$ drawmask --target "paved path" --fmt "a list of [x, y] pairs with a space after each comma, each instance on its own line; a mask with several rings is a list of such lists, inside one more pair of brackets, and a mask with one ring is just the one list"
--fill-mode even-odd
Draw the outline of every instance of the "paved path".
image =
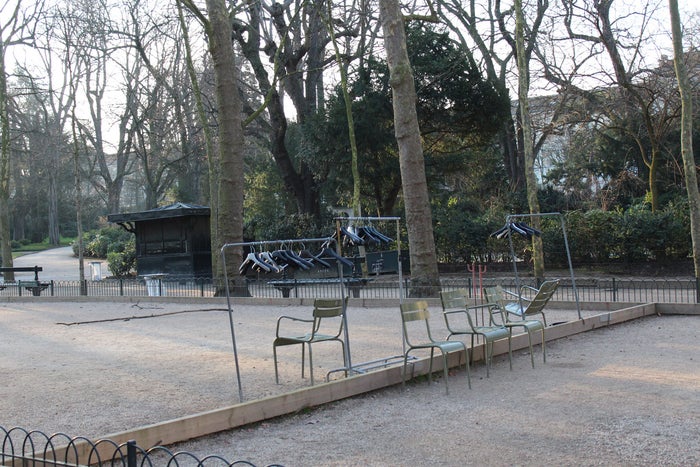
[[[61, 247], [25, 255], [15, 258], [13, 263], [15, 267], [33, 266], [38, 265], [44, 269], [39, 275], [41, 280], [55, 280], [60, 281], [79, 280], [79, 260], [74, 255], [71, 247]], [[84, 260], [85, 270], [85, 276], [87, 279], [91, 278], [91, 269], [90, 264], [93, 260], [89, 258]], [[101, 273], [103, 278], [108, 273], [106, 262], [102, 260], [101, 265]], [[16, 273], [16, 278], [21, 278], [33, 276], [33, 273]]]

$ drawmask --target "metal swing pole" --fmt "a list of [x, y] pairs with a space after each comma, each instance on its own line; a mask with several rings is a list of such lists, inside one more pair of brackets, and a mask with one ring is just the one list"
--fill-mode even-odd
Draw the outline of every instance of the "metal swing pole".
[[[343, 331], [345, 359], [346, 371], [353, 371], [350, 348], [349, 335], [347, 316], [347, 300], [345, 299], [347, 292], [344, 279], [344, 269], [343, 264], [339, 261], [337, 261], [338, 274], [339, 278], [339, 286], [341, 295], [343, 311], [342, 317], [343, 323]], [[339, 256], [342, 256], [342, 251], [340, 241], [340, 221], [336, 219], [336, 235], [338, 240], [336, 243], [336, 251]]]
[[227, 247], [244, 246], [236, 244], [224, 244], [221, 249], [222, 266], [223, 266], [225, 286], [229, 322], [234, 356], [236, 376], [237, 380], [239, 398], [239, 402], [243, 402], [243, 396], [238, 355], [235, 334], [235, 328], [233, 320], [233, 316], [230, 295], [229, 283], [227, 271], [225, 250]]
[[261, 241], [250, 242], [228, 243], [223, 245], [220, 251], [224, 276], [226, 297], [229, 321], [232, 344], [233, 349], [238, 390], [239, 397], [239, 401], [243, 403], [243, 395], [239, 361], [237, 348], [233, 315], [233, 310], [231, 300], [225, 251], [230, 248], [236, 247], [251, 246], [280, 245], [292, 243], [305, 243], [335, 241], [330, 237], [322, 238], [295, 239], [283, 240]]
[[[510, 225], [511, 219], [516, 218], [550, 217], [558, 216], [560, 220], [564, 240], [573, 292], [577, 308], [578, 318], [582, 319], [579, 299], [572, 262], [564, 218], [562, 214], [558, 212], [552, 212], [550, 213], [524, 214], [515, 214], [506, 216], [506, 225]], [[508, 229], [508, 236], [516, 282], [516, 287], [518, 291], [520, 308], [523, 308], [522, 301], [520, 297], [520, 283], [519, 279], [516, 259], [511, 235], [512, 235], [511, 229]]]
[[[340, 237], [340, 227], [342, 221], [365, 221], [369, 222], [376, 221], [396, 221], [397, 264], [399, 279], [399, 295], [400, 303], [403, 303], [403, 295], [402, 272], [400, 244], [400, 217], [383, 217], [350, 216], [346, 217], [335, 217], [338, 240]], [[346, 349], [348, 353], [348, 366], [347, 370], [352, 371], [356, 371], [352, 365], [349, 354], [349, 339], [347, 321], [344, 324], [346, 343]], [[390, 358], [363, 363], [358, 366], [376, 364], [379, 362], [386, 362], [396, 357], [388, 357]], [[342, 266], [340, 271], [341, 279], [341, 284], [345, 285], [342, 276]], [[405, 343], [402, 335], [402, 342], [404, 354], [405, 354]], [[341, 254], [340, 247], [340, 242], [337, 242], [338, 253]], [[346, 320], [346, 315], [344, 312], [343, 316]]]

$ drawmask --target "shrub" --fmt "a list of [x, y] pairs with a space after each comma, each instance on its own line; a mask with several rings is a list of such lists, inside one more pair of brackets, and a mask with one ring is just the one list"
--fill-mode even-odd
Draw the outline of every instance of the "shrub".
[[[108, 253], [113, 252], [120, 252], [124, 250], [126, 244], [134, 239], [134, 235], [119, 227], [107, 227], [100, 229], [83, 233], [84, 256], [98, 258], [107, 258]], [[78, 244], [74, 241], [73, 248], [74, 254], [78, 256]]]
[[113, 276], [120, 278], [129, 275], [136, 265], [135, 240], [132, 237], [123, 247], [122, 251], [110, 251], [107, 255], [108, 267]]

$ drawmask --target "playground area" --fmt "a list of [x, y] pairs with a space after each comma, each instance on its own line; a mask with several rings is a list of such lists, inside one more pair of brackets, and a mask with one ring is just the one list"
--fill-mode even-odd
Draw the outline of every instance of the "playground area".
[[[700, 434], [700, 356], [698, 316], [651, 316], [547, 342], [547, 364], [537, 346], [533, 370], [527, 350], [515, 351], [512, 372], [504, 355], [497, 356], [488, 379], [483, 362], [476, 361], [471, 367], [472, 389], [468, 389], [465, 370], [453, 370], [449, 378], [450, 394], [446, 395], [441, 377], [431, 384], [423, 377], [410, 381], [404, 390], [399, 384], [314, 408], [201, 437], [173, 447], [205, 455], [216, 454], [228, 459], [246, 459], [256, 465], [470, 465], [478, 464], [561, 465], [697, 465], [700, 461], [696, 440]], [[36, 300], [4, 303], [0, 311], [3, 338], [0, 342], [0, 368], [7, 381], [0, 390], [0, 425], [96, 438], [231, 407], [239, 405], [238, 382], [225, 301], [203, 300], [176, 303], [160, 300], [124, 302]], [[270, 301], [261, 305], [235, 304], [233, 314], [244, 403], [298, 392], [309, 388], [309, 378], [302, 379], [299, 347], [280, 350], [279, 356], [280, 384], [275, 384], [271, 349], [278, 315], [308, 316], [311, 306], [292, 301]], [[351, 302], [348, 313], [350, 351], [353, 364], [402, 353], [398, 306], [365, 307]], [[314, 347], [314, 369], [317, 381], [343, 364], [339, 345], [330, 342]], [[554, 302], [547, 314], [548, 322], [578, 321], [575, 309], [560, 309]], [[438, 305], [434, 305], [432, 318], [436, 335], [443, 336]], [[597, 310], [584, 311], [584, 320], [600, 320]], [[343, 379], [342, 373], [331, 373], [331, 379]]]

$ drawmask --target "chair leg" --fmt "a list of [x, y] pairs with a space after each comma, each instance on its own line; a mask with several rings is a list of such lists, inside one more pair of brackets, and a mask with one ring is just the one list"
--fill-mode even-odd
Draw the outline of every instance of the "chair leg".
[[487, 372], [487, 378], [491, 377], [490, 376], [490, 365], [489, 348], [489, 344], [488, 340], [484, 340], [484, 348], [483, 357]]
[[542, 332], [542, 346], [543, 358], [543, 362], [546, 363], [546, 344], [545, 333], [545, 329], [543, 328], [541, 332]]
[[531, 364], [533, 369], [535, 368], [534, 357], [533, 353], [532, 340], [532, 336], [530, 328], [526, 328], [528, 336], [529, 346], [530, 355], [531, 359]]
[[277, 346], [273, 345], [273, 356], [275, 372], [275, 376], [276, 384], [279, 384], [278, 369], [277, 355], [276, 351], [276, 347]]
[[304, 378], [305, 356], [305, 345], [302, 341], [301, 345], [302, 349], [302, 354], [301, 371], [301, 375], [302, 379]]
[[344, 374], [347, 379], [348, 373], [348, 362], [346, 357], [347, 357], [345, 350], [345, 345], [343, 341], [339, 339], [339, 341], [341, 345], [341, 349], [343, 357]]
[[470, 358], [470, 363], [474, 363], [473, 358], [474, 340], [474, 334], [472, 334], [471, 337], [471, 343], [470, 347], [471, 351], [471, 356], [467, 354], [466, 357], [469, 358]]
[[402, 373], [402, 386], [405, 390], [406, 374], [406, 369], [407, 365], [408, 353], [404, 354], [403, 370]]
[[509, 332], [508, 336], [509, 356], [509, 361], [510, 369], [512, 372], [512, 338], [511, 340], [512, 334], [512, 329], [509, 328], [508, 331]]
[[308, 345], [309, 363], [309, 369], [311, 384], [313, 387], [314, 383], [313, 369], [312, 354], [312, 347], [310, 341]]
[[431, 350], [429, 366], [428, 379], [430, 383], [432, 380], [432, 373], [434, 354], [434, 347], [432, 347]]
[[[402, 386], [405, 388], [406, 377], [406, 373], [407, 363], [410, 351], [410, 348], [404, 355], [404, 363], [402, 375]], [[412, 364], [412, 371], [411, 380], [414, 376], [415, 368], [415, 365]]]
[[443, 351], [440, 349], [442, 354], [443, 364], [443, 369], [444, 377], [446, 392], [447, 396], [449, 394], [448, 379], [448, 366], [447, 353]]
[[469, 385], [469, 389], [473, 388], [472, 387], [472, 381], [471, 368], [469, 368], [469, 352], [465, 346], [464, 351], [465, 357], [465, 365], [463, 365], [467, 367], [467, 384]]
[[464, 347], [465, 353], [465, 366], [467, 374], [468, 382], [468, 386], [470, 390], [471, 388], [470, 365], [469, 360], [469, 354], [467, 349], [465, 345]]

